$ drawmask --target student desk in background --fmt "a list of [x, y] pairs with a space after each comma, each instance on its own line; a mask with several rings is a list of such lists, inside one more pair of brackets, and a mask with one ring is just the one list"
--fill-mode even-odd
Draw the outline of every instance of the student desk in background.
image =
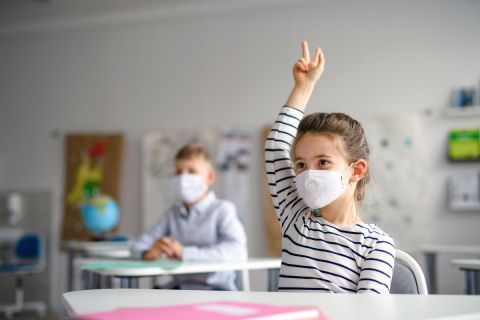
[[437, 288], [436, 271], [436, 258], [437, 254], [442, 253], [467, 254], [472, 254], [480, 256], [480, 246], [472, 246], [450, 245], [423, 245], [419, 248], [424, 255], [426, 260], [427, 276], [427, 286], [429, 290], [429, 293], [434, 294], [438, 292]]
[[313, 305], [319, 307], [324, 314], [331, 320], [344, 319], [366, 320], [425, 319], [451, 320], [455, 319], [470, 320], [480, 318], [480, 296], [442, 295], [388, 295], [366, 294], [332, 294], [305, 292], [292, 293], [282, 292], [250, 292], [226, 291], [174, 290], [136, 289], [103, 289], [68, 292], [63, 294], [63, 305], [69, 315], [106, 311], [110, 311], [122, 307], [155, 307], [194, 303], [220, 301], [237, 301], [267, 304], [298, 306]]
[[91, 257], [109, 259], [128, 259], [131, 255], [130, 249], [131, 245], [131, 241], [80, 241], [72, 240], [67, 242], [65, 246], [68, 256], [68, 265], [67, 282], [68, 290], [73, 290], [74, 286], [74, 260], [78, 257]]
[[480, 277], [478, 276], [480, 272], [480, 259], [456, 259], [452, 260], [452, 264], [457, 267], [461, 270], [465, 272], [466, 294], [476, 295], [480, 294], [480, 282], [479, 284]]
[[[278, 274], [281, 264], [281, 258], [249, 258], [248, 260], [236, 262], [180, 262], [171, 260], [157, 261], [152, 262], [131, 260], [127, 261], [104, 260], [92, 261], [87, 260], [81, 265], [81, 269], [87, 272], [109, 278], [115, 277], [120, 279], [120, 286], [123, 288], [129, 288], [138, 287], [138, 279], [144, 277], [153, 277], [165, 275], [173, 275], [203, 273], [226, 271], [241, 271], [242, 289], [246, 291], [250, 291], [249, 270], [266, 270], [268, 273], [268, 289], [274, 291], [276, 288]], [[108, 284], [112, 281], [106, 281]]]

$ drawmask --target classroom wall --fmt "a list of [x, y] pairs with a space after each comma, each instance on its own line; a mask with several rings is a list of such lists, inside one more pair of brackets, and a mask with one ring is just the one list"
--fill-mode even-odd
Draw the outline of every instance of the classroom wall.
[[[271, 122], [292, 87], [291, 66], [300, 53], [299, 44], [303, 38], [323, 47], [327, 62], [326, 70], [308, 110], [342, 111], [356, 115], [379, 112], [417, 112], [423, 115], [427, 108], [432, 115], [422, 119], [428, 149], [425, 153], [427, 184], [425, 194], [429, 203], [423, 213], [429, 220], [412, 230], [419, 241], [458, 244], [479, 244], [480, 215], [476, 213], [451, 213], [445, 207], [445, 180], [449, 172], [479, 168], [476, 164], [451, 165], [444, 158], [446, 131], [453, 126], [479, 126], [479, 119], [448, 119], [441, 116], [441, 109], [449, 104], [450, 89], [460, 85], [478, 85], [480, 77], [480, 2], [473, 0], [453, 0], [391, 1], [370, 0], [366, 1], [247, 1], [242, 3], [217, 1], [174, 3], [130, 5], [126, 9], [94, 11], [86, 15], [71, 11], [68, 20], [50, 9], [47, 16], [38, 2], [32, 10], [38, 20], [0, 24], [0, 189], [47, 189], [53, 192], [53, 225], [59, 231], [63, 182], [63, 133], [75, 131], [123, 131], [126, 136], [121, 202], [123, 212], [121, 230], [135, 236], [140, 230], [141, 186], [140, 177], [140, 139], [145, 132], [156, 129], [177, 130], [222, 125], [244, 126], [258, 131], [258, 151], [253, 157], [257, 162], [253, 169], [259, 183], [251, 186], [252, 205], [246, 218], [251, 256], [265, 254], [261, 176], [261, 128]], [[444, 293], [461, 293], [463, 289], [462, 274], [446, 266], [440, 270], [440, 290]], [[51, 271], [54, 275], [52, 299], [58, 308], [58, 296], [64, 289], [65, 257], [61, 254], [52, 255]], [[69, 6], [69, 1], [44, 4], [48, 6]]]

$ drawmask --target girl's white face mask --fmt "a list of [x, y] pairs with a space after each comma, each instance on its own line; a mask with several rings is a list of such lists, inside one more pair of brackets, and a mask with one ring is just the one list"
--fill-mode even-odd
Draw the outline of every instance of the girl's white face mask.
[[344, 192], [348, 185], [344, 178], [344, 173], [331, 170], [306, 170], [295, 177], [296, 186], [299, 194], [303, 199], [307, 206], [313, 210], [325, 207], [326, 206], [335, 200]]
[[171, 178], [170, 184], [170, 188], [179, 199], [183, 202], [188, 204], [192, 204], [196, 202], [199, 198], [207, 192], [208, 187], [204, 179], [201, 175], [197, 174], [181, 174], [175, 176]]

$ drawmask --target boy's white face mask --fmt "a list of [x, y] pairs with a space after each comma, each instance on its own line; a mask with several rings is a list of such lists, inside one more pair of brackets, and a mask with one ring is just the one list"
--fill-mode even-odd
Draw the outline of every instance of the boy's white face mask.
[[203, 177], [199, 174], [181, 174], [175, 176], [171, 178], [170, 184], [170, 188], [179, 199], [183, 202], [189, 204], [193, 204], [209, 189]]
[[295, 177], [296, 186], [299, 194], [303, 199], [307, 206], [313, 210], [325, 207], [326, 206], [338, 198], [348, 186], [344, 178], [344, 174], [341, 172], [330, 170], [306, 170]]

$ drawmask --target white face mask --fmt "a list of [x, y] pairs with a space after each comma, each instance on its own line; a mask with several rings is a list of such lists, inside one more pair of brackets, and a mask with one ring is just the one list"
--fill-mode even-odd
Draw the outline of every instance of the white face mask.
[[338, 198], [344, 191], [348, 185], [345, 180], [342, 172], [330, 170], [306, 170], [295, 177], [296, 184], [299, 195], [303, 198], [304, 202], [313, 210], [325, 207], [326, 206]]
[[170, 188], [179, 199], [180, 200], [188, 204], [194, 203], [209, 189], [204, 179], [201, 175], [197, 174], [180, 174], [182, 175], [177, 175], [171, 178], [170, 184]]

